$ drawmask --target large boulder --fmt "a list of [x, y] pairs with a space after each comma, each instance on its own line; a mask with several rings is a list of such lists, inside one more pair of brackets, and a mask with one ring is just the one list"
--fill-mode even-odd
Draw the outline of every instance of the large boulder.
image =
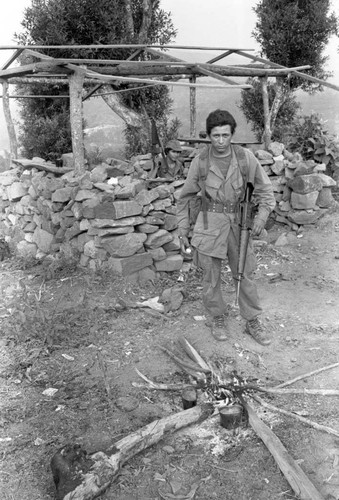
[[319, 191], [322, 189], [323, 185], [322, 181], [318, 174], [311, 174], [309, 175], [301, 175], [289, 180], [287, 185], [295, 192], [301, 194], [306, 194], [315, 191]]

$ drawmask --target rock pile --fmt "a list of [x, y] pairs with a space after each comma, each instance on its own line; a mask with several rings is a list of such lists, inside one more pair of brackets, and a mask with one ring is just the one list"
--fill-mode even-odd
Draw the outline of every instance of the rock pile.
[[325, 164], [316, 163], [314, 160], [303, 160], [299, 153], [292, 153], [286, 150], [283, 144], [277, 142], [273, 142], [269, 145], [268, 150], [259, 150], [254, 153], [269, 176], [272, 183], [277, 204], [272, 217], [278, 222], [284, 223], [290, 226], [293, 230], [297, 230], [300, 225], [314, 224], [334, 203], [331, 189], [336, 186], [336, 182], [329, 176], [325, 174], [326, 168]]
[[[183, 184], [183, 180], [166, 183], [150, 182], [143, 175], [137, 174], [133, 164], [113, 159], [76, 178], [72, 170], [60, 176], [34, 168], [26, 169], [19, 167], [0, 173], [1, 223], [1, 232], [20, 255], [41, 258], [49, 254], [61, 254], [68, 258], [76, 257], [82, 265], [94, 270], [107, 267], [120, 275], [138, 274], [137, 278], [154, 279], [157, 272], [179, 270], [183, 262], [177, 230], [176, 208], [175, 206], [179, 188]], [[148, 159], [140, 157], [134, 160], [139, 170]], [[44, 161], [36, 158], [31, 161], [36, 164]]]

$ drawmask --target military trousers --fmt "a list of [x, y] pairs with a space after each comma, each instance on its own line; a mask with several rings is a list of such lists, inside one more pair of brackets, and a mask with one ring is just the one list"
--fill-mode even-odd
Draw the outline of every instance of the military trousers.
[[[223, 259], [218, 258], [205, 255], [197, 251], [195, 258], [195, 262], [203, 271], [203, 290], [202, 295], [203, 303], [208, 314], [213, 317], [224, 314], [227, 310], [227, 305], [222, 294], [221, 287], [221, 271]], [[253, 319], [262, 313], [260, 302], [256, 285], [253, 280], [253, 272], [256, 266], [256, 260], [250, 241], [249, 244], [244, 272], [244, 276], [240, 283], [239, 301], [238, 299], [240, 314], [245, 320], [249, 320]], [[225, 255], [233, 276], [235, 285], [238, 283], [236, 279], [239, 250], [238, 239], [238, 235], [231, 229], [228, 236], [227, 255]]]

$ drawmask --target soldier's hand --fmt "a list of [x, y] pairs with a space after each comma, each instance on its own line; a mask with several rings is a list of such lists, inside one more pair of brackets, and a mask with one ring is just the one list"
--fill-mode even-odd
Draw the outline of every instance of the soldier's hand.
[[179, 236], [180, 246], [181, 246], [181, 250], [185, 251], [188, 246], [189, 248], [189, 241], [187, 237], [188, 236]]
[[252, 235], [255, 236], [260, 236], [260, 235], [263, 230], [265, 226], [265, 222], [260, 219], [254, 219], [253, 224], [252, 231]]

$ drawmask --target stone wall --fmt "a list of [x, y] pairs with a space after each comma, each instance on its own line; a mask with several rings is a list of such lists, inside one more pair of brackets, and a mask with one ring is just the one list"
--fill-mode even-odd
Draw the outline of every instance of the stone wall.
[[[151, 279], [155, 278], [157, 272], [179, 270], [183, 262], [180, 252], [175, 205], [178, 194], [178, 190], [184, 181], [180, 180], [169, 183], [147, 182], [147, 169], [150, 165], [149, 155], [136, 158], [133, 164], [116, 160], [108, 160], [77, 179], [72, 172], [59, 176], [33, 168], [16, 167], [0, 174], [1, 221], [0, 228], [2, 234], [17, 253], [24, 257], [32, 257], [40, 259], [50, 254], [61, 255], [67, 258], [76, 258], [80, 264], [93, 270], [106, 267], [123, 276], [137, 273], [141, 277]], [[33, 159], [31, 165], [43, 163], [42, 159]]]
[[277, 222], [286, 224], [294, 230], [298, 230], [301, 225], [314, 224], [335, 202], [332, 195], [332, 189], [337, 183], [329, 176], [325, 174], [326, 168], [325, 164], [317, 163], [312, 160], [304, 161], [299, 153], [292, 153], [286, 150], [283, 144], [276, 142], [270, 144], [267, 150], [257, 150], [255, 154], [259, 160], [269, 177], [272, 183], [277, 204], [272, 216]]
[[[154, 279], [159, 272], [178, 271], [184, 262], [181, 255], [177, 228], [176, 203], [184, 180], [169, 182], [156, 181], [147, 179], [152, 163], [150, 155], [143, 155], [130, 162], [115, 159], [107, 160], [76, 179], [72, 170], [59, 176], [40, 169], [47, 165], [42, 159], [22, 160], [22, 165], [0, 173], [0, 231], [15, 252], [24, 257], [43, 258], [48, 255], [62, 256], [75, 259], [83, 266], [93, 270], [109, 268], [119, 275], [132, 275], [138, 279]], [[270, 177], [277, 202], [274, 217], [277, 222], [284, 222], [296, 231], [301, 225], [314, 223], [333, 202], [331, 189], [336, 183], [332, 178], [324, 174], [325, 165], [303, 160], [300, 155], [288, 153], [282, 144], [272, 143], [268, 151], [258, 150], [255, 154]], [[64, 167], [71, 159], [70, 155], [64, 155]]]

